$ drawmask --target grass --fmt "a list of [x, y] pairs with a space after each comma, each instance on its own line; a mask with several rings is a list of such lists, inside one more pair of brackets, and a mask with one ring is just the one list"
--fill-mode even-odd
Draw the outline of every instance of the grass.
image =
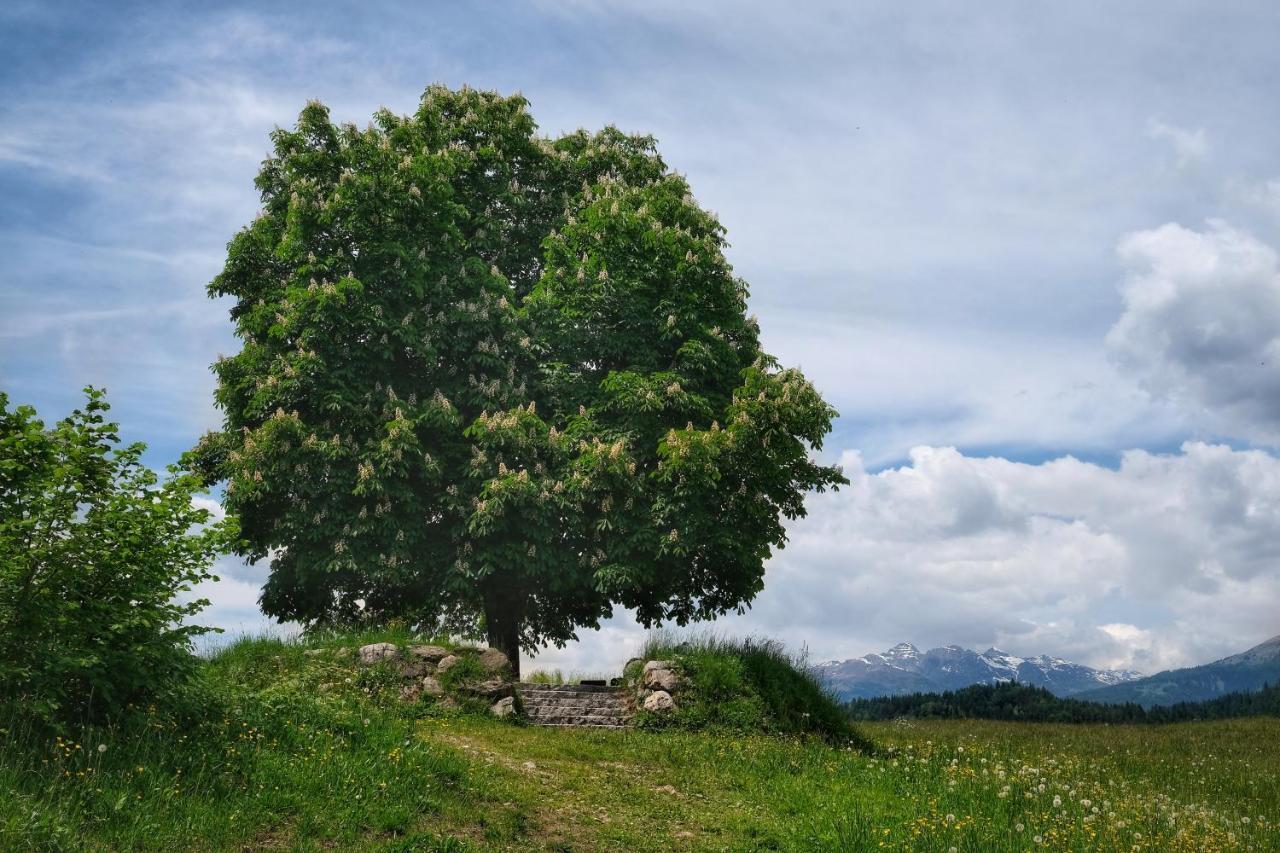
[[871, 724], [861, 729], [879, 747], [873, 755], [811, 737], [755, 734], [721, 729], [602, 732], [535, 728], [399, 701], [393, 679], [332, 656], [307, 656], [299, 644], [254, 640], [235, 644], [207, 663], [203, 707], [183, 718], [145, 713], [127, 727], [90, 730], [63, 738], [7, 726], [0, 752], [0, 849], [301, 850], [833, 850], [1018, 851], [1040, 848], [1055, 850], [1267, 850], [1280, 848], [1280, 719], [1248, 719], [1158, 727], [945, 721]]
[[844, 709], [813, 675], [804, 656], [791, 654], [780, 644], [772, 640], [724, 638], [711, 634], [693, 635], [679, 640], [660, 631], [652, 635], [641, 653], [641, 660], [673, 660], [682, 672], [685, 682], [674, 714], [658, 715], [641, 714], [637, 724], [647, 728], [724, 729], [745, 732], [760, 731], [783, 734], [816, 734], [834, 743], [868, 746], [851, 727]]

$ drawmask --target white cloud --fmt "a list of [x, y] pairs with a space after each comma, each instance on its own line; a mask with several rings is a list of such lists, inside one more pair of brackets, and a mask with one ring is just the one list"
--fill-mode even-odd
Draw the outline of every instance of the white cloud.
[[[818, 659], [851, 657], [907, 639], [923, 645], [958, 643], [979, 647], [994, 644], [1020, 654], [1051, 653], [1098, 666], [1123, 666], [1149, 672], [1213, 659], [1280, 632], [1274, 605], [1280, 594], [1280, 459], [1265, 453], [1191, 442], [1174, 455], [1128, 451], [1115, 470], [1067, 457], [1036, 465], [966, 456], [950, 448], [915, 448], [909, 466], [869, 473], [856, 452], [844, 456], [851, 484], [837, 493], [810, 498], [810, 517], [791, 525], [791, 544], [771, 561], [762, 595], [747, 615], [727, 617], [707, 627], [716, 631], [779, 637], [795, 648], [807, 646]], [[588, 631], [579, 646], [547, 657], [568, 668], [616, 668], [639, 645], [644, 633], [626, 618], [612, 622], [606, 648]]]
[[1121, 287], [1125, 310], [1106, 338], [1112, 356], [1154, 395], [1175, 400], [1218, 429], [1255, 440], [1274, 442], [1280, 435], [1280, 270], [1275, 249], [1221, 221], [1211, 221], [1204, 231], [1194, 231], [1173, 223], [1127, 236], [1119, 245], [1120, 256], [1129, 271]]
[[1152, 119], [1148, 121], [1146, 132], [1148, 137], [1169, 142], [1173, 149], [1178, 169], [1184, 169], [1205, 159], [1209, 151], [1209, 145], [1204, 128], [1187, 129]]

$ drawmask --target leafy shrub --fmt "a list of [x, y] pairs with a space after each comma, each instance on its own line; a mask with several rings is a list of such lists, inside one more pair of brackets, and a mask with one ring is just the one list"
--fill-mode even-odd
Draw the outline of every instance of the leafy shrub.
[[866, 743], [853, 729], [839, 703], [809, 670], [804, 655], [792, 655], [777, 641], [748, 638], [744, 640], [702, 635], [680, 641], [660, 632], [650, 637], [641, 655], [644, 660], [675, 660], [685, 680], [675, 712], [662, 715], [641, 712], [636, 720], [641, 727], [718, 728], [786, 734], [816, 734], [830, 741]]
[[182, 623], [208, 603], [202, 600], [182, 602], [177, 598], [210, 575], [209, 566], [229, 534], [226, 523], [201, 528], [209, 519], [208, 511], [192, 503], [199, 487], [195, 478], [172, 473], [163, 483], [141, 460], [143, 444], [119, 447], [118, 427], [102, 416], [109, 409], [102, 392], [88, 387], [86, 405], [48, 429], [30, 406], [9, 407], [7, 395], [0, 393], [0, 708], [18, 709], [45, 723], [116, 715], [132, 703], [140, 705], [170, 699], [195, 670], [190, 638], [209, 629]]

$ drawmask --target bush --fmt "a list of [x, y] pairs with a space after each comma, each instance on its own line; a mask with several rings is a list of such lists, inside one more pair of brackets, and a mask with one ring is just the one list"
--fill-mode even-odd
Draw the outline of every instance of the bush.
[[647, 643], [641, 656], [645, 660], [674, 660], [680, 668], [685, 681], [675, 712], [661, 715], [640, 712], [637, 721], [642, 727], [725, 728], [740, 731], [763, 731], [784, 734], [815, 734], [830, 741], [865, 743], [852, 727], [838, 702], [808, 669], [804, 655], [792, 655], [777, 641], [754, 639], [738, 640], [705, 635], [678, 641], [668, 635], [656, 632]]
[[173, 696], [195, 670], [190, 638], [209, 629], [182, 623], [208, 603], [202, 600], [181, 603], [177, 597], [211, 575], [208, 568], [229, 533], [226, 523], [204, 527], [210, 513], [192, 502], [199, 488], [196, 478], [172, 473], [163, 483], [141, 461], [143, 444], [119, 447], [118, 427], [102, 417], [109, 408], [101, 391], [87, 388], [87, 404], [48, 430], [31, 407], [9, 408], [7, 395], [0, 393], [0, 710], [16, 710], [45, 723], [112, 717], [133, 704], [157, 703]]

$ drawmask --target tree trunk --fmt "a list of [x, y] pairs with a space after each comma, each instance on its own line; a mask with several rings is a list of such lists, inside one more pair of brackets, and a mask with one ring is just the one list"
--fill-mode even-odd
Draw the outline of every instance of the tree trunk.
[[485, 620], [488, 645], [503, 652], [510, 660], [513, 677], [519, 682], [520, 676], [520, 618], [518, 609], [509, 596], [503, 595], [499, 590], [487, 589], [485, 593]]

